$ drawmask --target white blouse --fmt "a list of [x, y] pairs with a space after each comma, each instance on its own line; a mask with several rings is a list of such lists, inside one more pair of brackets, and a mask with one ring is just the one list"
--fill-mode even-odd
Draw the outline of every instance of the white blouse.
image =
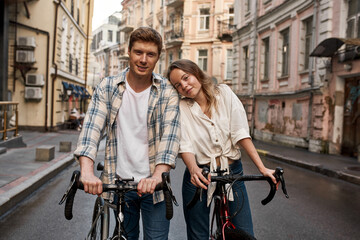
[[[221, 170], [229, 170], [228, 158], [237, 161], [241, 156], [240, 150], [236, 143], [240, 140], [246, 138], [250, 138], [249, 132], [249, 128], [245, 110], [241, 102], [231, 89], [224, 83], [219, 86], [219, 93], [216, 97], [218, 104], [218, 110], [213, 109], [211, 115], [211, 119], [203, 113], [198, 103], [190, 99], [183, 98], [180, 103], [181, 121], [181, 137], [179, 153], [194, 153], [197, 163], [201, 165], [210, 163], [210, 173], [217, 169], [216, 158], [220, 156]], [[215, 188], [210, 186], [208, 193], [208, 203]]]

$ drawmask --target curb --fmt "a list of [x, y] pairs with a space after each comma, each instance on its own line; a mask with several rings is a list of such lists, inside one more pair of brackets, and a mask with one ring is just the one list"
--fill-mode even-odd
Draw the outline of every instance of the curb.
[[74, 162], [74, 157], [72, 154], [68, 156], [53, 164], [43, 171], [37, 173], [18, 185], [6, 192], [0, 195], [0, 217], [11, 209], [44, 184]]
[[289, 157], [285, 157], [279, 154], [277, 154], [271, 153], [265, 150], [260, 149], [256, 149], [260, 156], [261, 155], [268, 157], [296, 166], [306, 169], [331, 177], [339, 179], [355, 184], [360, 185], [360, 177], [355, 176], [344, 172], [340, 170], [338, 171], [331, 169], [327, 168], [320, 164], [314, 164], [302, 161]]

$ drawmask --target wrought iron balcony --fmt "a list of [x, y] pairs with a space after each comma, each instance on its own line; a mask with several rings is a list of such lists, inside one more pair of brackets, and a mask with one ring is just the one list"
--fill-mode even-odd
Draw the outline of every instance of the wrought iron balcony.
[[170, 30], [165, 32], [165, 44], [169, 46], [174, 46], [182, 44], [183, 40], [184, 34], [182, 29], [176, 30], [172, 29]]
[[226, 20], [222, 21], [218, 21], [218, 37], [221, 41], [232, 42], [232, 35], [235, 30], [235, 25], [233, 25], [229, 20]]

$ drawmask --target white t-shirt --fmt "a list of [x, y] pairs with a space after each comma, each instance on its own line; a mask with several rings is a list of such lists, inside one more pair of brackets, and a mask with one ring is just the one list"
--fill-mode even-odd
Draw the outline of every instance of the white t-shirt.
[[141, 92], [137, 93], [126, 83], [126, 89], [123, 94], [122, 103], [118, 113], [117, 122], [117, 134], [118, 138], [117, 145], [117, 167], [116, 172], [122, 178], [130, 178], [134, 177], [135, 182], [139, 182], [143, 178], [150, 176], [150, 171], [148, 151], [148, 140], [147, 117], [149, 95], [151, 87]]

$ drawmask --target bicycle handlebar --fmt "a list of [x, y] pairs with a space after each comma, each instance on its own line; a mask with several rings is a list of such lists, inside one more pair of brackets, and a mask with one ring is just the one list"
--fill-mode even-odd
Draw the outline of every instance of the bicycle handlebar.
[[[274, 197], [276, 192], [276, 184], [272, 181], [270, 177], [266, 177], [262, 175], [245, 175], [235, 174], [221, 175], [224, 171], [218, 171], [216, 172], [221, 174], [219, 175], [221, 176], [211, 176], [211, 182], [233, 183], [235, 181], [265, 181], [265, 180], [269, 183], [270, 187], [270, 191], [267, 197], [260, 202], [264, 205], [265, 205], [269, 203]], [[277, 167], [274, 175], [278, 183], [280, 180], [280, 182], [282, 186], [282, 190], [286, 198], [289, 198], [286, 188], [285, 184], [285, 180], [283, 176], [284, 172], [283, 168]], [[189, 208], [193, 207], [196, 203], [198, 201], [199, 197], [201, 194], [201, 188], [198, 188], [198, 189], [195, 194], [193, 199], [191, 200], [187, 206]], [[209, 168], [203, 168], [203, 174], [206, 178], [209, 172]]]
[[[84, 190], [84, 186], [80, 180], [80, 171], [75, 170], [72, 175], [71, 180], [69, 186], [59, 203], [60, 206], [66, 199], [65, 208], [65, 212], [64, 212], [66, 220], [71, 220], [73, 216], [72, 212], [74, 199], [77, 189]], [[166, 217], [169, 221], [173, 216], [173, 207], [172, 202], [178, 206], [178, 204], [173, 194], [172, 195], [172, 190], [170, 186], [170, 175], [167, 171], [162, 174], [162, 183], [158, 184], [155, 189], [157, 191], [162, 189], [164, 193], [164, 197], [166, 205]], [[133, 179], [126, 179], [128, 180], [123, 179], [124, 182], [120, 183], [110, 184], [103, 184], [103, 192], [125, 192], [130, 191], [137, 190], [137, 184], [129, 184], [129, 181], [133, 181]]]

